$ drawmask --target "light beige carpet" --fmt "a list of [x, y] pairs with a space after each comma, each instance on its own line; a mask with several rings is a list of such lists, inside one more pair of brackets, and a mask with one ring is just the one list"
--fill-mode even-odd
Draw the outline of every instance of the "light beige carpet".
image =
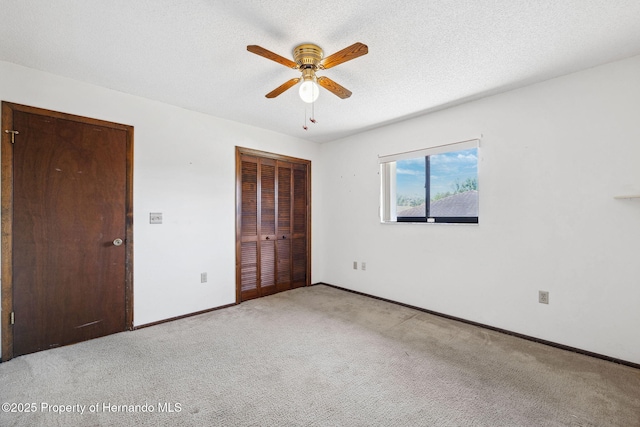
[[[325, 286], [316, 286], [286, 292], [199, 316], [25, 356], [0, 364], [0, 401], [23, 412], [0, 412], [0, 426], [450, 426], [640, 426], [640, 370], [552, 348]], [[35, 412], [24, 412], [27, 404]]]

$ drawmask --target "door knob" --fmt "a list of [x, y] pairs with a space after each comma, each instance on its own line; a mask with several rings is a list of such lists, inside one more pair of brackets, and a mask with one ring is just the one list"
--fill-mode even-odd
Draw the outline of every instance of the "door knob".
[[119, 238], [117, 238], [113, 241], [113, 245], [116, 246], [121, 246], [123, 244], [123, 240]]

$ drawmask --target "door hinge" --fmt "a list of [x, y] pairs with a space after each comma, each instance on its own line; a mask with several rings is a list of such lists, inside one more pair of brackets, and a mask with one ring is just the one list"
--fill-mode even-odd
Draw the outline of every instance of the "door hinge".
[[10, 314], [10, 324], [13, 325], [15, 324], [15, 314], [16, 313], [12, 312]]
[[15, 144], [15, 135], [19, 134], [19, 131], [13, 130], [5, 130], [5, 133], [10, 134], [11, 134], [11, 143], [14, 144]]

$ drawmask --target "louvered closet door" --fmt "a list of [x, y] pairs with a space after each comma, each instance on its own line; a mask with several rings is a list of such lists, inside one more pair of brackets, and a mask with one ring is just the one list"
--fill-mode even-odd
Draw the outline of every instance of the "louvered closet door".
[[307, 165], [273, 159], [240, 154], [240, 211], [238, 217], [240, 238], [238, 254], [239, 260], [239, 300], [245, 300], [306, 285], [308, 284], [308, 243], [307, 238], [308, 222]]
[[277, 181], [278, 185], [278, 200], [277, 242], [276, 246], [277, 252], [277, 264], [276, 268], [277, 274], [277, 291], [283, 291], [291, 288], [291, 247], [292, 185], [292, 164], [280, 161], [278, 163]]
[[259, 222], [258, 197], [259, 193], [258, 176], [259, 161], [257, 157], [241, 156], [241, 177], [240, 218], [239, 229], [240, 237], [239, 242], [240, 248], [238, 256], [239, 270], [239, 286], [243, 300], [258, 297], [259, 274], [258, 227]]
[[277, 271], [276, 270], [276, 165], [276, 161], [269, 159], [260, 159], [260, 172], [261, 192], [260, 199], [261, 203], [260, 210], [261, 217], [260, 232], [260, 275], [259, 292], [260, 296], [268, 295], [277, 291], [276, 286]]
[[292, 172], [292, 181], [293, 185], [292, 192], [293, 196], [292, 211], [292, 245], [291, 252], [292, 288], [305, 286], [309, 283], [307, 259], [308, 261], [308, 237], [307, 232], [308, 228], [308, 196], [307, 192], [308, 186], [308, 174], [307, 165], [303, 164], [294, 164]]

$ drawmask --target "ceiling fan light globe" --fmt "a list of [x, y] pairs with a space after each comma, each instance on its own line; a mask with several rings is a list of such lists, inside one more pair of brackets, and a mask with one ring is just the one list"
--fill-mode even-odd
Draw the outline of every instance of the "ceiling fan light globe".
[[299, 90], [299, 94], [302, 100], [307, 103], [311, 103], [315, 102], [318, 98], [319, 94], [319, 89], [318, 84], [311, 80], [305, 80], [300, 86]]

